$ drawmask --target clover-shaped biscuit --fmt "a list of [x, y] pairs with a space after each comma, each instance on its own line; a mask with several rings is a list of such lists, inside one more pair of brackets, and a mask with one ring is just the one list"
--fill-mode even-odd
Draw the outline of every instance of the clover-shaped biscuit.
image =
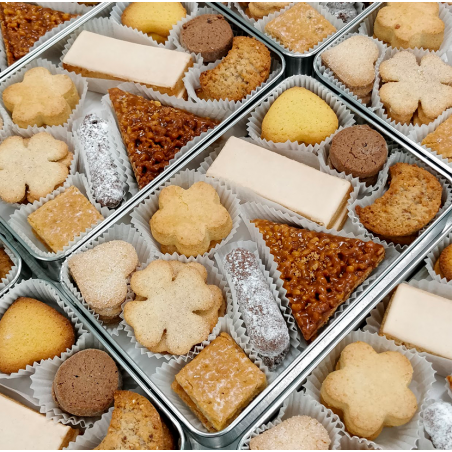
[[398, 426], [408, 423], [414, 415], [417, 409], [416, 397], [408, 387], [412, 379], [413, 369], [409, 360], [399, 352], [391, 351], [378, 353], [369, 345], [360, 341], [348, 345], [342, 352], [335, 371], [329, 374], [324, 381], [321, 388], [321, 397], [324, 404], [340, 415], [347, 429], [351, 434], [373, 440], [381, 433], [383, 427]]
[[3, 100], [7, 109], [12, 112], [12, 121], [23, 129], [29, 126], [36, 126], [40, 127], [45, 125], [54, 126], [63, 125], [69, 118], [80, 99], [75, 84], [69, 76], [64, 74], [59, 74], [53, 75], [46, 69], [42, 67], [37, 67], [29, 70], [25, 73], [23, 81], [9, 86], [3, 92]]
[[194, 184], [186, 190], [178, 186], [169, 186], [163, 189], [159, 197], [159, 210], [151, 217], [150, 226], [153, 237], [162, 245], [162, 252], [172, 253], [176, 251], [187, 256], [195, 256], [206, 252], [219, 241], [227, 237], [232, 228], [232, 220], [226, 208], [221, 205], [219, 195], [211, 185], [202, 181]]
[[413, 123], [429, 124], [445, 110], [452, 106], [452, 85], [452, 67], [445, 63], [435, 54], [428, 54], [423, 56], [419, 65], [415, 55], [407, 51], [403, 51], [396, 54], [392, 58], [381, 63], [380, 70], [383, 85], [380, 89], [380, 97], [389, 117], [394, 120], [401, 123], [409, 123], [417, 109], [417, 117], [413, 118]]
[[86, 302], [101, 318], [105, 322], [111, 321], [118, 317], [121, 311], [121, 305], [127, 296], [127, 277], [137, 268], [139, 261], [135, 248], [127, 242], [119, 240], [114, 240], [99, 245], [92, 249], [72, 256], [68, 262], [68, 268]]
[[32, 202], [44, 197], [65, 181], [69, 173], [68, 168], [72, 159], [72, 154], [68, 150], [66, 143], [55, 139], [50, 134], [43, 132], [35, 135], [28, 139], [17, 136], [8, 137], [0, 146], [0, 197], [3, 201], [11, 203], [21, 202], [25, 200]]
[[182, 263], [175, 261], [156, 260], [150, 263], [146, 269], [133, 274], [131, 280], [131, 287], [138, 297], [133, 301], [127, 303], [124, 308], [124, 317], [127, 323], [133, 327], [137, 341], [152, 352], [159, 353], [167, 352], [173, 354], [182, 355], [188, 353], [193, 346], [206, 340], [212, 329], [218, 321], [218, 316], [224, 314], [224, 300], [220, 289], [216, 286], [206, 284], [207, 271], [200, 263]]

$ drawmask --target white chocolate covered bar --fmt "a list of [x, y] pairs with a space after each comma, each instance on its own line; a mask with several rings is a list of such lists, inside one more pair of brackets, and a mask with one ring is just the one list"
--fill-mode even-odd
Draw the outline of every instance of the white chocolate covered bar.
[[84, 30], [79, 35], [63, 59], [63, 67], [69, 71], [73, 71], [86, 77], [135, 82], [140, 83], [166, 94], [183, 97], [185, 91], [183, 80], [184, 74], [192, 64], [192, 57], [186, 53], [147, 45], [143, 45], [116, 39]]
[[421, 352], [426, 352], [447, 358], [452, 360], [452, 300], [447, 299], [411, 286], [407, 284], [400, 284], [397, 288], [386, 311], [380, 330], [380, 334], [385, 336], [399, 344], [403, 344], [409, 348], [415, 348]]
[[347, 202], [352, 189], [350, 182], [321, 172], [316, 169], [285, 157], [261, 147], [231, 136], [207, 172], [208, 176], [224, 179], [251, 190], [257, 194], [281, 205], [323, 226], [340, 229], [343, 225], [347, 216]]
[[0, 450], [60, 450], [67, 446], [77, 435], [79, 431], [60, 423], [55, 422], [43, 415], [7, 397], [0, 393]]

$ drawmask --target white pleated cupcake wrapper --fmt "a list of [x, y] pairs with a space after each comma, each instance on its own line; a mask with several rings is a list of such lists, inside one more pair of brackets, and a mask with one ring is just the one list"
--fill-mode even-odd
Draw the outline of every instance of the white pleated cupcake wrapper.
[[[154, 47], [163, 47], [156, 43], [153, 39], [135, 29], [121, 25], [107, 18], [97, 18], [87, 22], [77, 29], [69, 38], [65, 46], [60, 59], [60, 64], [62, 68], [64, 58], [78, 36], [84, 30], [117, 39], [143, 45]], [[107, 94], [109, 89], [124, 83], [123, 81], [88, 77], [84, 77], [88, 84], [89, 90], [103, 94]], [[196, 63], [198, 61], [193, 56], [193, 62]], [[170, 96], [174, 98], [175, 96]]]
[[69, 349], [62, 353], [60, 357], [57, 356], [51, 359], [44, 359], [31, 365], [27, 365], [25, 369], [20, 369], [18, 372], [7, 374], [0, 372], [0, 380], [13, 379], [31, 375], [44, 366], [64, 360], [84, 347], [88, 336], [88, 332], [80, 321], [75, 313], [50, 285], [44, 281], [31, 279], [22, 281], [16, 285], [0, 299], [0, 319], [11, 305], [20, 297], [27, 297], [34, 298], [50, 306], [55, 309], [71, 321], [75, 335], [75, 344]]
[[[122, 203], [126, 198], [129, 188], [127, 182], [127, 171], [123, 164], [119, 153], [117, 144], [112, 135], [112, 131], [115, 131], [116, 126], [110, 112], [104, 109], [96, 110], [95, 115], [108, 122], [108, 131], [107, 136], [109, 148], [109, 155], [116, 167], [116, 171], [122, 184], [124, 195]], [[83, 122], [85, 117], [81, 117], [73, 122], [73, 128], [74, 140], [80, 152], [79, 167], [79, 171], [85, 175], [88, 181], [91, 196], [94, 200], [95, 198], [90, 170], [85, 148], [82, 144], [78, 131]]]
[[[151, 249], [147, 240], [134, 228], [130, 225], [120, 223], [113, 226], [95, 240], [91, 241], [76, 251], [73, 255], [82, 253], [99, 245], [105, 243], [115, 240], [122, 240], [132, 245], [135, 249], [137, 253], [139, 262], [139, 268], [146, 264], [152, 256]], [[110, 335], [114, 336], [118, 335], [123, 326], [120, 322], [112, 324], [104, 323], [93, 309], [85, 300], [77, 285], [76, 281], [71, 277], [68, 265], [70, 258], [67, 258], [62, 265], [61, 276], [61, 280], [68, 290], [76, 297], [78, 301], [86, 307], [97, 321], [100, 324], [105, 328]], [[133, 297], [133, 293], [130, 287], [130, 275], [127, 281], [127, 292], [126, 299]]]
[[[122, 25], [121, 17], [125, 9], [129, 6], [131, 2], [117, 2], [113, 8], [110, 15], [110, 19], [114, 22]], [[170, 49], [174, 49], [175, 47], [173, 42], [170, 38], [172, 30], [170, 30], [170, 34], [168, 38], [164, 44], [159, 43], [152, 38], [146, 34], [134, 28], [133, 30], [141, 34], [154, 43], [154, 46], [158, 46], [164, 48]], [[196, 12], [198, 9], [198, 2], [181, 2], [182, 6], [186, 9], [187, 14], [186, 17], [196, 14]], [[177, 25], [176, 23], [173, 27], [173, 30]], [[127, 26], [126, 28], [132, 28]]]
[[0, 280], [0, 290], [1, 290], [8, 286], [13, 280], [16, 277], [18, 269], [17, 267], [18, 263], [18, 260], [16, 256], [0, 239], [0, 248], [4, 249], [4, 250], [11, 260], [13, 264], [12, 268], [10, 270], [6, 276]]
[[[145, 237], [151, 241], [154, 253], [159, 256], [163, 255], [160, 249], [160, 245], [152, 235], [149, 222], [151, 218], [159, 209], [159, 197], [162, 190], [171, 185], [176, 185], [181, 187], [187, 189], [196, 183], [201, 181], [209, 184], [214, 187], [219, 196], [221, 204], [227, 209], [232, 219], [232, 227], [231, 231], [226, 238], [210, 250], [203, 255], [212, 256], [222, 246], [230, 241], [238, 228], [240, 224], [240, 212], [239, 201], [236, 195], [228, 188], [215, 179], [208, 177], [193, 170], [183, 170], [175, 175], [168, 181], [160, 187], [144, 201], [134, 208], [131, 214], [131, 222], [141, 233]], [[171, 255], [175, 259], [179, 254], [175, 252]]]
[[88, 228], [83, 232], [74, 237], [62, 250], [56, 253], [48, 251], [46, 248], [35, 235], [27, 219], [29, 215], [37, 210], [47, 202], [54, 199], [59, 195], [65, 191], [71, 186], [75, 186], [91, 203], [105, 219], [114, 212], [106, 207], [102, 207], [92, 199], [87, 180], [84, 175], [76, 173], [75, 175], [68, 177], [63, 185], [45, 197], [31, 204], [24, 205], [11, 216], [8, 223], [23, 240], [30, 249], [39, 256], [46, 257], [57, 257], [61, 256], [73, 247], [77, 242], [88, 234], [99, 222]]
[[318, 12], [329, 22], [335, 27], [337, 31], [329, 35], [320, 41], [314, 46], [303, 53], [292, 51], [279, 40], [266, 32], [265, 27], [269, 22], [295, 5], [295, 3], [292, 3], [285, 8], [277, 12], [271, 14], [257, 21], [253, 24], [256, 29], [263, 33], [277, 46], [283, 47], [291, 56], [300, 56], [315, 50], [338, 31], [346, 26], [346, 24], [331, 14], [328, 9], [318, 2], [306, 2]]
[[[3, 125], [0, 129], [0, 140], [2, 141], [8, 136], [12, 134], [13, 134], [12, 129], [12, 120], [8, 113], [2, 104], [0, 102], [0, 119], [3, 123]], [[1, 58], [1, 50], [0, 52], [0, 60]], [[0, 38], [0, 42], [2, 42], [1, 37]], [[0, 46], [2, 45], [1, 43]], [[1, 68], [0, 71], [1, 73]]]
[[[357, 200], [348, 206], [349, 212], [349, 216], [354, 224], [364, 227], [356, 213], [356, 206], [360, 206], [363, 208], [372, 204], [388, 190], [387, 183], [389, 175], [389, 168], [396, 163], [403, 163], [414, 164], [426, 170], [435, 176], [441, 184], [443, 188], [442, 199], [442, 205], [434, 218], [425, 226], [418, 231], [419, 236], [429, 227], [429, 224], [436, 219], [448, 208], [452, 201], [452, 188], [449, 182], [444, 178], [440, 176], [433, 170], [415, 157], [402, 151], [395, 151], [390, 156], [384, 170], [380, 172], [379, 178], [381, 182], [378, 189], [374, 191], [368, 196], [362, 199]], [[404, 245], [396, 244], [395, 247], [400, 253], [410, 245]], [[367, 236], [371, 237], [373, 241], [376, 238], [372, 232], [364, 228]], [[384, 245], [387, 242], [382, 239]]]
[[435, 282], [443, 284], [448, 286], [452, 289], [452, 280], [448, 281], [445, 277], [441, 277], [440, 275], [435, 272], [434, 267], [440, 256], [443, 250], [448, 246], [452, 244], [452, 233], [440, 241], [433, 250], [428, 253], [425, 261], [427, 270], [429, 275]]
[[[223, 110], [212, 104], [205, 102], [196, 103], [187, 101], [166, 95], [148, 88], [142, 85], [131, 83], [124, 83], [117, 86], [121, 90], [153, 100], [158, 101], [163, 105], [181, 109], [202, 117], [207, 117], [222, 121], [230, 115], [230, 111]], [[126, 168], [127, 183], [131, 195], [138, 193], [138, 187], [128, 155], [127, 149], [123, 142], [112, 103], [108, 95], [105, 95], [102, 99], [103, 105], [108, 109], [115, 127], [111, 127], [111, 134], [119, 153], [119, 157], [123, 167]], [[169, 162], [165, 169], [169, 168], [173, 164], [189, 151], [215, 129], [211, 129], [196, 137], [181, 148]]]
[[[275, 88], [270, 96], [252, 112], [247, 124], [247, 130], [250, 136], [260, 145], [274, 151], [291, 150], [297, 151], [302, 150], [317, 153], [320, 148], [331, 141], [335, 134], [344, 128], [355, 124], [355, 120], [353, 115], [339, 99], [327, 88], [311, 77], [303, 75], [296, 75], [286, 79]], [[261, 138], [262, 121], [275, 100], [285, 91], [296, 86], [306, 88], [324, 100], [332, 109], [338, 118], [339, 128], [332, 134], [320, 143], [313, 145], [300, 144], [297, 142], [292, 142], [288, 140], [284, 143], [277, 143]]]
[[[395, 49], [391, 47], [387, 47], [384, 56], [379, 58], [376, 65], [376, 75], [371, 98], [371, 107], [378, 116], [404, 135], [409, 136], [412, 131], [416, 131], [422, 126], [411, 124], [403, 124], [391, 119], [388, 115], [379, 94], [382, 83], [379, 69], [382, 62], [389, 60], [396, 54], [402, 51], [408, 51], [416, 56], [418, 63], [419, 63], [422, 57], [429, 54], [434, 54], [437, 52], [418, 49]], [[448, 110], [446, 110], [438, 116], [437, 120], [443, 121], [444, 117]], [[445, 55], [441, 55], [441, 59], [447, 63], [447, 59]], [[451, 27], [452, 25], [452, 14], [451, 17]]]
[[[415, 448], [418, 438], [418, 431], [421, 424], [420, 413], [428, 392], [431, 388], [435, 380], [435, 373], [431, 365], [425, 358], [402, 347], [398, 346], [392, 341], [378, 335], [360, 331], [355, 331], [347, 335], [317, 367], [307, 379], [305, 386], [307, 395], [320, 403], [320, 389], [327, 375], [334, 371], [337, 362], [343, 350], [347, 345], [359, 341], [365, 342], [371, 346], [379, 353], [387, 351], [396, 351], [407, 357], [410, 361], [414, 371], [412, 381], [409, 387], [415, 395], [418, 403], [418, 410], [411, 420], [406, 425], [390, 428], [384, 428], [382, 432], [374, 442], [362, 438], [362, 443], [369, 445], [376, 449], [404, 449], [409, 450]], [[344, 428], [345, 435], [351, 436]]]
[[[84, 78], [77, 74], [65, 70], [44, 59], [39, 58], [33, 60], [28, 64], [2, 82], [0, 87], [2, 92], [8, 87], [12, 85], [23, 81], [25, 73], [29, 70], [36, 67], [42, 67], [47, 69], [52, 75], [61, 74], [68, 75], [74, 83], [79, 95], [80, 99], [78, 103], [65, 123], [60, 126], [44, 126], [40, 127], [36, 126], [29, 126], [25, 129], [12, 122], [12, 113], [9, 114], [12, 132], [22, 135], [25, 133], [32, 135], [41, 132], [49, 132], [53, 129], [63, 127], [70, 131], [73, 121], [80, 116], [89, 86]], [[1, 106], [7, 111], [3, 102], [3, 96], [1, 102]]]
[[[351, 183], [353, 189], [349, 196], [347, 203], [350, 204], [357, 200], [361, 190], [361, 184], [358, 179], [344, 173], [338, 173], [327, 166], [322, 166], [319, 155], [303, 150], [278, 149], [275, 152], [297, 162], [307, 165], [327, 174], [347, 180]], [[278, 209], [284, 206], [267, 199], [261, 196], [249, 189], [223, 179], [218, 179], [221, 184], [229, 188], [235, 194], [236, 194], [241, 202], [253, 202], [262, 203]], [[205, 159], [201, 164], [197, 171], [202, 174], [206, 174], [208, 170], [221, 151], [225, 143], [215, 148]], [[258, 144], [251, 138], [240, 138], [253, 144]], [[218, 180], [216, 179], [208, 176], [209, 180]]]
[[[279, 295], [276, 284], [263, 264], [259, 256], [257, 244], [251, 241], [237, 241], [239, 242], [230, 243], [220, 248], [215, 255], [215, 259], [220, 270], [228, 284], [231, 292], [232, 300], [232, 311], [234, 315], [239, 315], [245, 329], [247, 328], [237, 297], [235, 289], [228, 274], [225, 270], [224, 265], [224, 261], [227, 255], [235, 249], [240, 248], [246, 249], [254, 254], [258, 260], [259, 267], [264, 276], [269, 287], [285, 321], [287, 326], [290, 339], [290, 349], [284, 359], [278, 367], [269, 371], [278, 375], [300, 354], [298, 347], [300, 343], [300, 339], [297, 325], [292, 313], [290, 306], [282, 301]], [[254, 346], [250, 340], [249, 345], [250, 349], [247, 353], [254, 351]]]
[[[162, 364], [151, 377], [151, 379], [165, 395], [173, 405], [174, 409], [178, 411], [178, 416], [182, 416], [196, 428], [204, 432], [208, 431], [186, 404], [179, 397], [172, 389], [171, 385], [175, 379], [176, 374], [187, 364], [185, 360], [181, 359], [176, 359]], [[250, 353], [249, 339], [246, 335], [246, 331], [242, 321], [237, 314], [233, 319], [229, 315], [219, 319], [217, 335], [223, 332], [229, 334], [248, 356], [253, 363], [262, 371], [266, 374], [268, 385], [275, 379], [276, 374], [269, 372], [267, 367], [263, 363], [256, 353]]]
[[[269, 271], [270, 277], [275, 281], [279, 295], [283, 305], [290, 306], [286, 290], [283, 286], [284, 282], [281, 278], [281, 273], [278, 269], [278, 265], [266, 244], [259, 229], [250, 221], [254, 219], [265, 219], [276, 223], [287, 224], [297, 227], [318, 232], [324, 232], [342, 237], [358, 239], [365, 241], [369, 241], [363, 230], [353, 225], [339, 232], [334, 230], [329, 230], [310, 221], [284, 208], [280, 207], [276, 209], [268, 205], [252, 202], [247, 202], [241, 205], [241, 216], [250, 234], [251, 238], [257, 245], [260, 256], [264, 265]], [[356, 288], [350, 297], [341, 304], [330, 318], [329, 323], [338, 318], [351, 302], [355, 300], [400, 254], [393, 245], [389, 245], [375, 238], [372, 242], [384, 245], [385, 251], [385, 258], [380, 264], [361, 285]], [[300, 348], [303, 350], [310, 345], [301, 337]]]
[[[356, 101], [365, 105], [360, 98], [359, 98], [344, 84], [336, 77], [333, 71], [322, 64], [322, 60], [320, 58], [318, 70], [329, 82], [348, 95], [354, 98]], [[374, 65], [375, 68], [378, 68], [385, 54], [387, 48], [385, 44], [378, 40], [371, 37], [369, 38], [377, 45], [379, 52], [379, 56], [376, 61]], [[360, 35], [357, 33], [349, 33], [335, 41], [334, 45], [328, 46], [327, 51], [335, 47], [344, 41], [354, 36]], [[372, 90], [368, 93], [371, 94]]]
[[308, 416], [318, 421], [327, 431], [331, 441], [329, 450], [340, 450], [340, 442], [342, 437], [343, 425], [338, 416], [330, 412], [322, 405], [304, 394], [304, 392], [298, 392], [294, 391], [290, 396], [286, 398], [278, 413], [277, 417], [269, 423], [262, 425], [251, 433], [247, 434], [245, 438], [242, 442], [241, 450], [249, 450], [250, 440], [273, 428], [285, 421], [295, 416]]
[[[452, 44], [452, 16], [448, 8], [440, 2], [439, 7], [439, 17], [445, 24], [444, 39], [441, 45], [439, 50], [435, 52], [440, 55], [444, 54], [448, 50], [449, 50]], [[366, 35], [370, 37], [374, 37], [374, 23], [380, 9], [374, 11], [365, 18], [361, 23], [358, 30], [360, 34]], [[387, 44], [380, 41], [389, 48], [392, 49], [394, 48]], [[423, 50], [423, 48], [415, 48], [415, 50]], [[398, 50], [404, 50], [403, 48]]]
[[[206, 256], [191, 257], [167, 255], [155, 257], [155, 255], [150, 257], [147, 262], [141, 265], [138, 270], [143, 270], [154, 260], [177, 261], [185, 263], [192, 262], [196, 262], [204, 266], [207, 271], [207, 284], [216, 286], [221, 289], [226, 306], [225, 317], [231, 318], [235, 318], [232, 307], [233, 303], [230, 289], [225, 278], [218, 270], [213, 260]], [[206, 340], [196, 345], [186, 354], [180, 355], [156, 353], [152, 352], [138, 342], [135, 336], [133, 327], [126, 322], [124, 315], [124, 308], [126, 304], [133, 301], [135, 295], [131, 288], [126, 299], [122, 306], [122, 312], [120, 315], [122, 327], [130, 339], [131, 346], [140, 351], [142, 355], [146, 355], [150, 358], [184, 361], [187, 362], [196, 356], [220, 334], [220, 318]]]
[[366, 439], [355, 437], [357, 436], [351, 437], [346, 435], [342, 435], [340, 442], [339, 450], [374, 450], [374, 448]]
[[[383, 301], [378, 304], [371, 312], [369, 317], [367, 317], [364, 331], [378, 334], [384, 317], [385, 312], [390, 300], [390, 297], [386, 297]], [[407, 283], [411, 286], [439, 296], [452, 300], [452, 287], [444, 285], [434, 281], [421, 280], [421, 281], [412, 280]], [[425, 352], [419, 352], [413, 347], [410, 351], [426, 358], [433, 365], [433, 369], [440, 375], [445, 377], [452, 374], [452, 360]]]

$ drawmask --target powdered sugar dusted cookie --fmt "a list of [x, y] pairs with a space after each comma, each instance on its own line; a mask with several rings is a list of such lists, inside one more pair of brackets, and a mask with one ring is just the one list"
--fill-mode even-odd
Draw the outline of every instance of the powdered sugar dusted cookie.
[[438, 400], [427, 407], [423, 413], [423, 421], [425, 430], [430, 437], [435, 448], [441, 450], [452, 450], [452, 405], [448, 403]]

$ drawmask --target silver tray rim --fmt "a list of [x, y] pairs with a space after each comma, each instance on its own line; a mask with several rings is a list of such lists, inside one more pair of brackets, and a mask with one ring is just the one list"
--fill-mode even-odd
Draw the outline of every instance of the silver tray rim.
[[11, 282], [4, 287], [0, 292], [0, 298], [8, 291], [9, 291], [18, 280], [21, 275], [22, 269], [22, 260], [21, 256], [17, 250], [7, 238], [0, 232], [0, 240], [14, 255], [18, 262], [17, 266], [17, 270], [16, 274]]

